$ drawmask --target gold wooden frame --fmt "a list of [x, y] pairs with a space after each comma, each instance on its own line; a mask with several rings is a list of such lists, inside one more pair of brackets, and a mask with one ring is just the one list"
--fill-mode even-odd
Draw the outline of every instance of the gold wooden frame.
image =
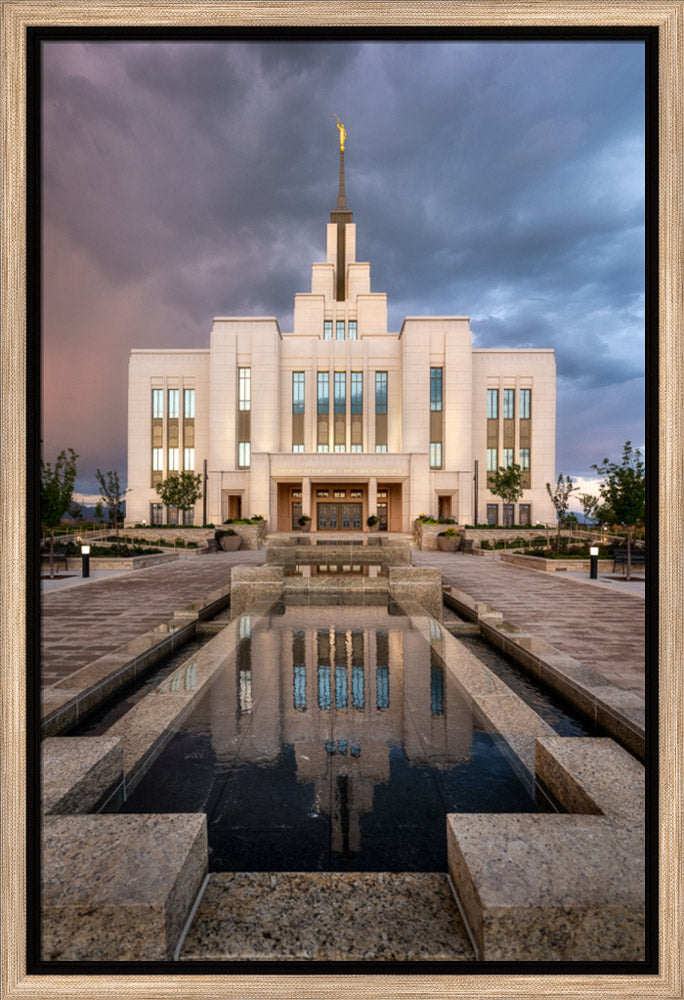
[[[684, 941], [682, 934], [682, 748], [684, 744], [681, 709], [684, 654], [683, 533], [684, 436], [682, 429], [684, 390], [682, 249], [684, 236], [682, 223], [684, 0], [394, 0], [172, 0], [36, 0], [0, 0], [2, 37], [3, 210], [2, 215], [2, 328], [0, 516], [0, 639], [2, 794], [0, 887], [2, 891], [1, 998], [184, 998], [344, 998], [448, 998], [503, 997], [624, 998], [682, 998]], [[24, 571], [26, 496], [25, 414], [26, 334], [25, 283], [25, 28], [29, 26], [150, 26], [333, 26], [337, 25], [496, 26], [657, 26], [659, 34], [660, 129], [659, 268], [659, 515], [662, 544], [660, 554], [660, 874], [659, 878], [660, 972], [656, 975], [419, 975], [143, 975], [25, 975], [25, 821], [24, 780], [26, 757], [24, 742], [26, 601]]]

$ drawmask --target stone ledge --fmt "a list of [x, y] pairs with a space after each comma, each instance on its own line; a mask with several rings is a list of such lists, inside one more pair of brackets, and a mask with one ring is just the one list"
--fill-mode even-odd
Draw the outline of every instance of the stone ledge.
[[219, 873], [211, 876], [180, 953], [181, 961], [273, 960], [358, 961], [473, 961], [474, 954], [444, 873]]
[[645, 882], [643, 836], [605, 816], [452, 814], [447, 817], [449, 869], [480, 961], [643, 961], [645, 944], [644, 903]]
[[206, 818], [203, 814], [145, 815], [115, 815], [45, 817], [43, 833], [42, 898], [42, 960], [47, 961], [155, 961], [172, 959], [185, 922], [206, 875], [208, 858]]
[[71, 738], [47, 738], [41, 743], [42, 766], [42, 778], [41, 795], [43, 812], [49, 814], [69, 814], [95, 812], [123, 785], [123, 754], [119, 739], [110, 737], [75, 737]]

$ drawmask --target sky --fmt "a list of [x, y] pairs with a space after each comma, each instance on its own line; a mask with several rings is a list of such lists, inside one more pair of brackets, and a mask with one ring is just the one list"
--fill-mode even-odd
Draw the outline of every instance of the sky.
[[551, 347], [557, 354], [557, 470], [595, 493], [593, 463], [620, 459], [625, 440], [644, 448], [644, 47], [639, 41], [496, 41], [400, 42], [48, 41], [43, 43], [42, 276], [43, 446], [46, 461], [70, 446], [79, 454], [76, 494], [97, 499], [96, 469], [117, 470], [126, 481], [127, 367], [131, 348], [207, 347], [214, 315], [276, 315], [283, 333], [292, 330], [293, 293], [310, 290], [311, 262], [325, 260], [325, 228], [337, 197], [339, 151], [335, 113], [347, 128], [345, 170], [347, 202], [357, 226], [357, 259], [371, 261], [371, 288], [388, 294], [389, 329], [398, 332], [405, 315], [468, 315], [475, 347]]

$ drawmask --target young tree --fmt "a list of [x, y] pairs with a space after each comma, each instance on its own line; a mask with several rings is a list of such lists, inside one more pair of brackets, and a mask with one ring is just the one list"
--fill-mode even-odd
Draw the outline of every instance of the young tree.
[[116, 538], [116, 550], [119, 551], [119, 530], [120, 524], [123, 519], [122, 504], [124, 497], [124, 492], [121, 487], [117, 471], [109, 471], [103, 474], [99, 468], [96, 471], [96, 476], [101, 492], [102, 503], [108, 507], [109, 523], [114, 525]]
[[54, 578], [54, 531], [59, 525], [62, 518], [72, 505], [72, 497], [76, 476], [76, 461], [79, 456], [70, 448], [60, 452], [54, 464], [41, 461], [41, 523], [50, 531], [50, 565], [49, 572], [50, 578]]
[[173, 473], [164, 481], [156, 485], [156, 490], [165, 506], [170, 507], [175, 507], [184, 513], [192, 508], [202, 494], [201, 475], [185, 471], [178, 473]]
[[599, 498], [592, 495], [583, 493], [584, 494], [579, 494], [578, 498], [582, 506], [583, 513], [586, 521], [598, 521]]
[[605, 457], [601, 464], [591, 466], [602, 479], [599, 490], [605, 506], [611, 513], [612, 520], [626, 529], [627, 537], [627, 579], [631, 579], [631, 531], [634, 526], [645, 520], [645, 467], [640, 450], [632, 448], [631, 442], [627, 441], [624, 446], [621, 464], [610, 462]]
[[579, 488], [574, 486], [570, 476], [565, 477], [561, 472], [558, 478], [554, 488], [548, 483], [546, 485], [547, 492], [556, 511], [557, 517], [557, 552], [560, 552], [561, 540], [561, 529], [565, 521], [569, 506], [570, 496]]
[[513, 505], [519, 500], [523, 493], [522, 481], [524, 472], [516, 462], [506, 467], [502, 466], [496, 471], [488, 475], [488, 486], [493, 495], [501, 498], [504, 504], [509, 504]]

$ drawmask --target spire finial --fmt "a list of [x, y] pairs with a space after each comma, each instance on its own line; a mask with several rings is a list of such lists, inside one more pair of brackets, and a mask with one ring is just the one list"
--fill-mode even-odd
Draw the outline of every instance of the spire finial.
[[337, 126], [339, 133], [340, 151], [344, 152], [346, 136], [346, 131], [345, 126], [341, 123], [339, 118], [335, 112], [334, 117], [336, 118]]

